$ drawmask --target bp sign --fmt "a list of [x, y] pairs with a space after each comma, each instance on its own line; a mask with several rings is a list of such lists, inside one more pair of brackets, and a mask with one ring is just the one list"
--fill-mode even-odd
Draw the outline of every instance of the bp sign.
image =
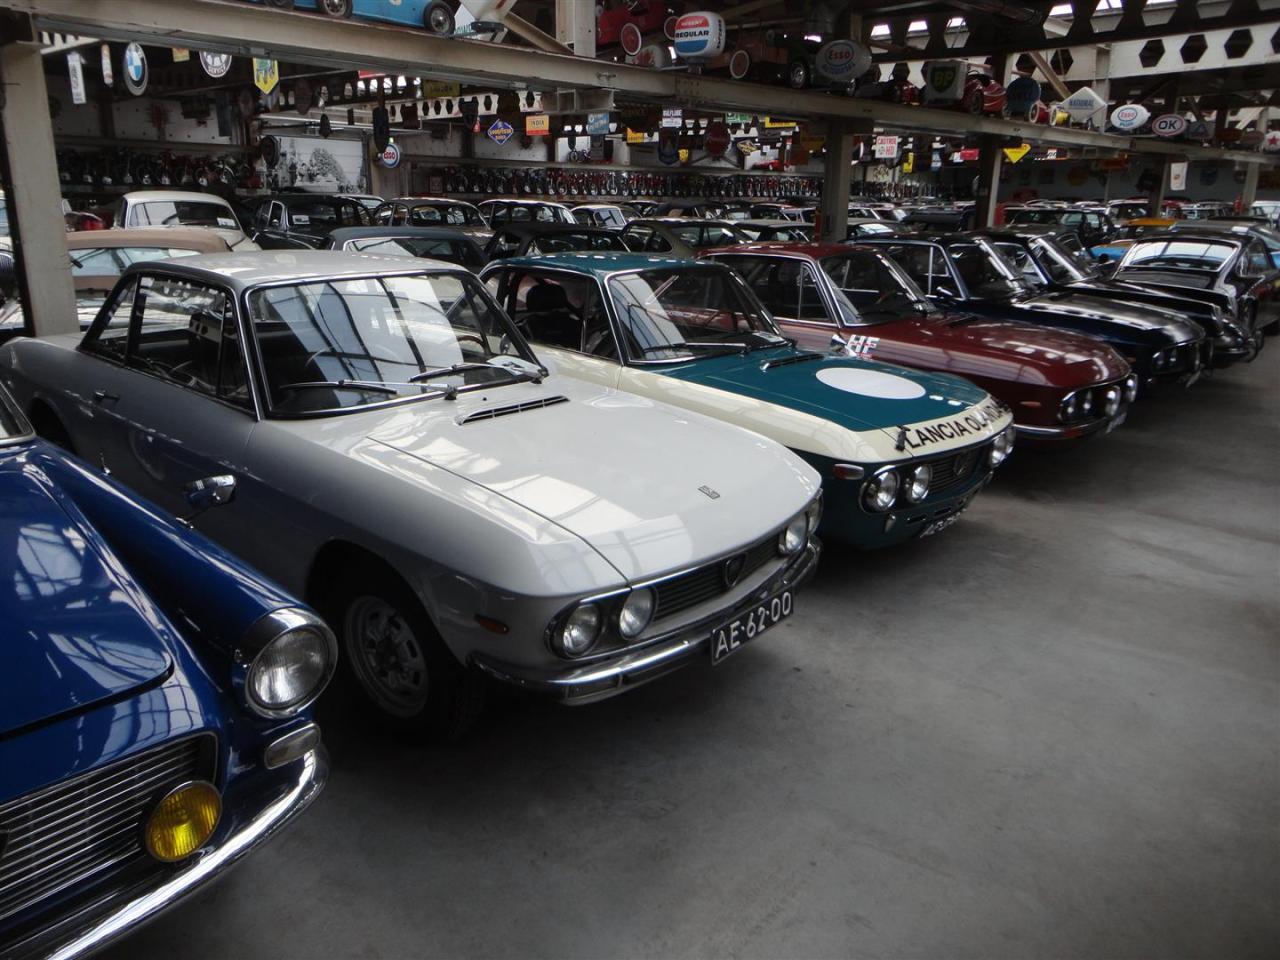
[[133, 42], [126, 47], [124, 54], [124, 78], [126, 87], [130, 93], [136, 96], [142, 94], [147, 88], [149, 77], [149, 70], [146, 58], [145, 52], [140, 44]]
[[1188, 124], [1186, 119], [1181, 115], [1169, 113], [1159, 116], [1152, 121], [1152, 131], [1157, 135], [1163, 137], [1173, 137], [1181, 135], [1187, 130]]

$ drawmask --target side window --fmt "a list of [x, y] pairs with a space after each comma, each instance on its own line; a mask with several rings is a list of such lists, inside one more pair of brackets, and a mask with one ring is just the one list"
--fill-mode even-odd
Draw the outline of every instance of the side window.
[[258, 229], [265, 229], [268, 225], [268, 215], [271, 205], [268, 201], [259, 205], [255, 213], [254, 220], [255, 227]]
[[669, 252], [673, 249], [671, 243], [664, 237], [660, 235], [655, 231], [649, 238], [645, 244], [643, 249], [647, 252]]
[[130, 280], [121, 288], [117, 298], [104, 307], [104, 315], [100, 315], [84, 342], [85, 348], [123, 361], [126, 352], [129, 328], [138, 282], [136, 278]]
[[[221, 290], [185, 280], [163, 277], [147, 277], [142, 280], [141, 316], [128, 358], [128, 365], [175, 382], [193, 391], [213, 396], [221, 394], [248, 402], [239, 342], [234, 333], [229, 297]], [[219, 389], [225, 374], [226, 384]]]
[[637, 225], [628, 228], [624, 233], [623, 240], [631, 251], [638, 252], [644, 250], [647, 242], [653, 235], [653, 229], [647, 226]]
[[520, 237], [512, 233], [503, 231], [496, 234], [489, 255], [494, 258], [502, 258], [514, 256], [519, 251], [520, 243]]
[[594, 287], [594, 282], [583, 278], [562, 279], [558, 277], [527, 274], [519, 279], [512, 307], [512, 317], [531, 341], [549, 346], [581, 351], [583, 342], [583, 306], [587, 298], [587, 287]]
[[1005, 243], [996, 243], [995, 247], [1002, 254], [1018, 269], [1025, 279], [1035, 284], [1040, 284], [1041, 278], [1038, 269], [1031, 256], [1025, 248], [1017, 244]]
[[799, 314], [798, 319], [810, 322], [816, 322], [834, 324], [834, 319], [829, 314], [816, 278], [811, 267], [805, 263], [802, 268], [799, 280]]
[[338, 205], [338, 220], [341, 225], [348, 226], [354, 226], [361, 225], [363, 221], [359, 210], [354, 203], [347, 202], [343, 202]]
[[268, 227], [272, 229], [280, 229], [284, 221], [284, 208], [282, 204], [278, 202], [271, 202], [269, 206], [268, 223]]
[[410, 210], [409, 222], [414, 225], [438, 225], [441, 221], [441, 212], [439, 208], [428, 206], [418, 206]]
[[765, 282], [753, 285], [761, 300], [773, 315], [778, 318], [791, 320], [800, 319], [801, 287], [802, 271], [798, 262], [777, 262], [770, 265], [760, 278]]
[[385, 205], [378, 208], [374, 214], [374, 220], [375, 224], [384, 226], [391, 225], [394, 208], [392, 205]]

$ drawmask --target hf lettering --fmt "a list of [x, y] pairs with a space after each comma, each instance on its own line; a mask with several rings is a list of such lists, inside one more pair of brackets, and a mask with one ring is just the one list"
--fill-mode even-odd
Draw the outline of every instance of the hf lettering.
[[863, 335], [850, 335], [845, 347], [846, 353], [854, 358], [871, 359], [880, 339], [879, 337]]

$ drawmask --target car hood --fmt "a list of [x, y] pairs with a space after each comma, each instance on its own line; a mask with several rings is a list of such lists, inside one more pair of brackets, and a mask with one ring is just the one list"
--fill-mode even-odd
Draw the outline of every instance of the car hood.
[[956, 312], [911, 321], [918, 332], [912, 339], [932, 346], [945, 348], [956, 372], [967, 375], [990, 376], [998, 368], [991, 361], [1005, 362], [1016, 359], [1015, 376], [1025, 380], [1027, 368], [1041, 370], [1046, 382], [1094, 383], [1128, 375], [1128, 365], [1114, 349], [1093, 337], [1069, 331], [1013, 321], [999, 321]]
[[389, 469], [399, 470], [397, 454], [411, 457], [482, 487], [565, 529], [590, 545], [628, 580], [661, 574], [683, 564], [733, 551], [783, 524], [806, 505], [818, 491], [818, 474], [782, 446], [758, 435], [640, 397], [553, 374], [541, 384], [519, 384], [460, 394], [456, 401], [428, 400], [411, 405], [412, 416], [367, 420], [367, 440], [355, 454]]
[[14, 452], [0, 458], [0, 563], [9, 568], [0, 575], [0, 613], [5, 629], [0, 634], [0, 736], [35, 727], [127, 696], [166, 678], [174, 666], [167, 645], [169, 627], [87, 521], [37, 464]]
[[890, 364], [806, 352], [787, 347], [701, 359], [662, 370], [669, 375], [783, 405], [829, 420], [853, 431], [888, 430], [945, 416], [990, 400], [988, 393], [970, 383], [952, 375], [913, 370]]
[[1127, 339], [1157, 348], [1197, 338], [1201, 335], [1194, 324], [1157, 308], [1124, 303], [1122, 298], [1097, 297], [1066, 291], [1053, 291], [1018, 301], [1018, 305], [1038, 312], [1052, 314], [1066, 318], [1086, 319], [1104, 322]]
[[1159, 283], [1130, 282], [1126, 279], [1099, 279], [1072, 283], [1070, 288], [1084, 294], [1115, 298], [1148, 304], [1181, 313], [1191, 313], [1196, 321], [1203, 324], [1207, 321], [1212, 322], [1212, 306], [1229, 308], [1230, 297], [1219, 291], [1172, 285], [1164, 286]]

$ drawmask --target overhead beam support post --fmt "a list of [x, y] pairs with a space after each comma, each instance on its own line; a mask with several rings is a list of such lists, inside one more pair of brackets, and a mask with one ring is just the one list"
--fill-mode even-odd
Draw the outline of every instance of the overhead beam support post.
[[1256, 196], [1259, 182], [1260, 167], [1254, 163], [1246, 166], [1244, 182], [1241, 195], [1241, 213], [1248, 213], [1256, 200]]
[[571, 49], [576, 56], [594, 59], [596, 55], [595, 8], [594, 3], [585, 3], [580, 0], [555, 0], [556, 41], [564, 47]]
[[979, 229], [996, 225], [996, 210], [998, 201], [999, 183], [1003, 160], [1003, 145], [1000, 137], [992, 135], [983, 135], [980, 140], [978, 184], [976, 193], [974, 227]]
[[842, 123], [832, 122], [828, 127], [825, 142], [824, 176], [820, 203], [821, 229], [820, 240], [839, 242], [846, 238], [848, 230], [848, 208], [850, 196], [853, 146], [855, 135], [872, 132], [872, 124], [866, 120]]
[[[0, 42], [0, 82], [3, 86], [2, 108], [3, 148], [10, 181], [6, 197], [20, 273], [20, 289], [30, 330], [37, 335], [78, 332], [79, 328], [61, 202], [61, 193], [41, 47], [38, 42]], [[9, 23], [0, 28], [9, 33]]]

